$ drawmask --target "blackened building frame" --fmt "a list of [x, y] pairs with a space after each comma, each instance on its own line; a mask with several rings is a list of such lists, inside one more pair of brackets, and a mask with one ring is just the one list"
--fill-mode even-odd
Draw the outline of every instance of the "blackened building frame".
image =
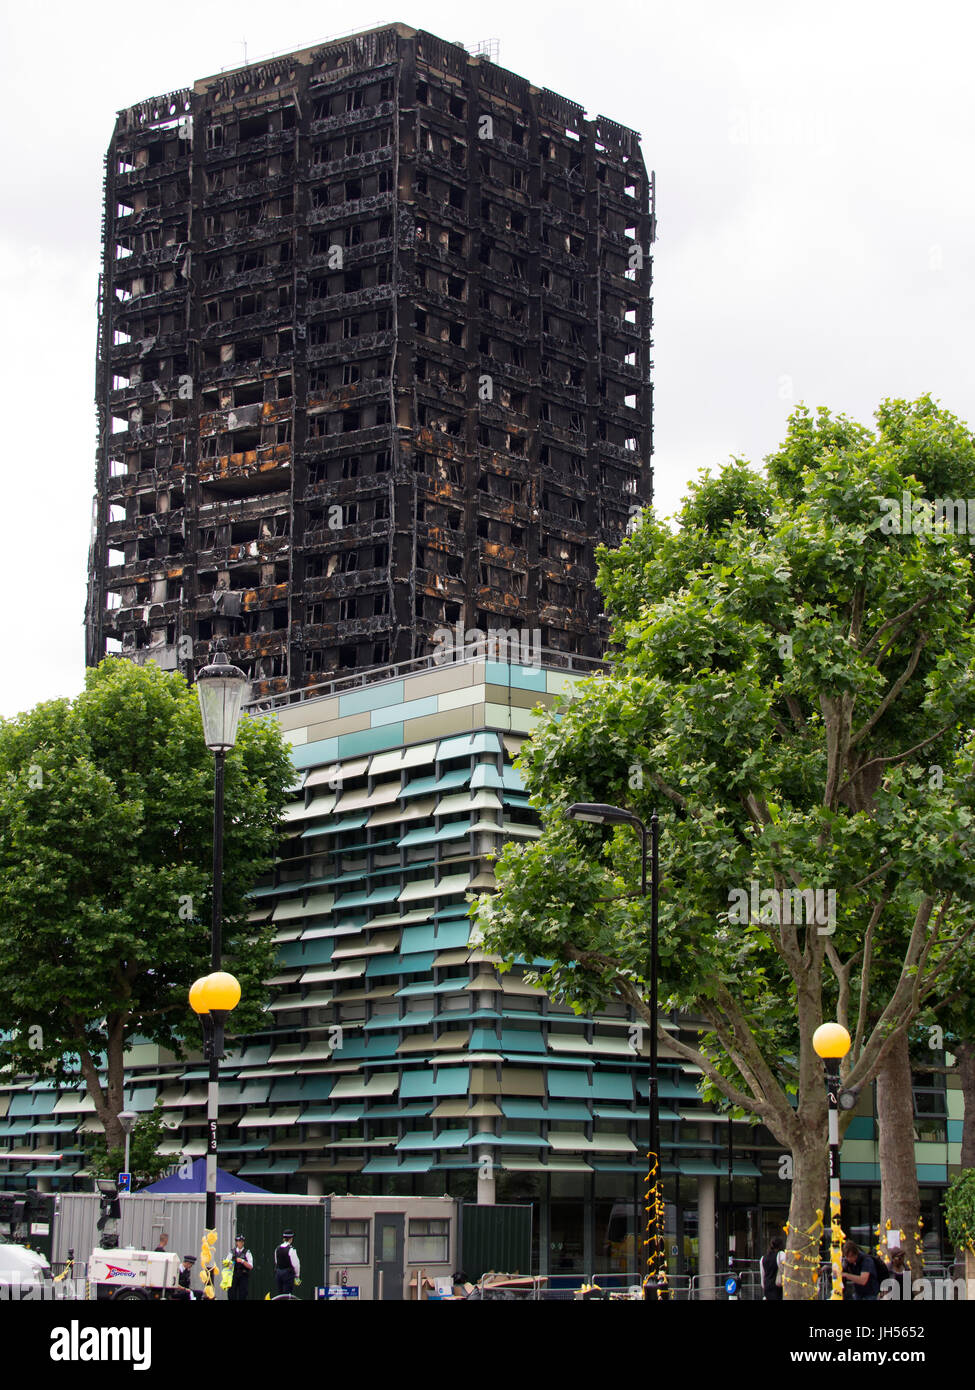
[[600, 656], [607, 636], [594, 583], [596, 543], [617, 544], [652, 492], [651, 248], [654, 237], [653, 185], [635, 133], [429, 33], [394, 25], [221, 75], [119, 113], [106, 161], [97, 387], [99, 445], [86, 624], [89, 665], [109, 651], [191, 672], [218, 636], [253, 679], [255, 696], [300, 693], [333, 676], [428, 655], [447, 631], [528, 630], [545, 649]]

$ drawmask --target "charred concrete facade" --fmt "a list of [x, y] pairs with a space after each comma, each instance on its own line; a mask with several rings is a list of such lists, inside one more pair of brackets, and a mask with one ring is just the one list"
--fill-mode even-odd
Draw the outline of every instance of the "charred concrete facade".
[[596, 543], [616, 544], [651, 493], [651, 247], [654, 236], [653, 189], [635, 133], [428, 33], [394, 25], [221, 75], [120, 112], [107, 156], [97, 384], [99, 443], [86, 624], [88, 664], [111, 652], [191, 672], [217, 636], [252, 678], [255, 697], [301, 692], [334, 676], [429, 655], [443, 630], [529, 630], [549, 650], [600, 656], [606, 636], [594, 583]]

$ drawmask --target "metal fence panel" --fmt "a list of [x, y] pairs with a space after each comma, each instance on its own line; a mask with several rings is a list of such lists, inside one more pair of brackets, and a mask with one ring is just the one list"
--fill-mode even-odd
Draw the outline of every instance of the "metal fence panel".
[[91, 1250], [98, 1242], [99, 1237], [96, 1226], [100, 1210], [98, 1195], [89, 1193], [66, 1193], [60, 1195], [54, 1225], [53, 1253], [52, 1262], [61, 1265], [67, 1260], [68, 1249], [74, 1249], [76, 1260], [82, 1265], [87, 1262]]
[[273, 1298], [277, 1292], [274, 1275], [274, 1250], [281, 1242], [284, 1229], [291, 1229], [295, 1232], [294, 1247], [300, 1261], [302, 1282], [295, 1295], [312, 1301], [315, 1287], [324, 1283], [325, 1267], [325, 1200], [319, 1199], [313, 1204], [288, 1202], [286, 1198], [278, 1202], [246, 1201], [245, 1194], [240, 1194], [236, 1204], [237, 1231], [244, 1235], [247, 1248], [251, 1250], [255, 1262], [248, 1295], [251, 1300], [263, 1300], [268, 1292]]
[[532, 1205], [480, 1205], [464, 1203], [461, 1208], [460, 1259], [461, 1271], [469, 1282], [477, 1282], [485, 1272], [492, 1270], [526, 1275], [531, 1272]]
[[[194, 1256], [196, 1261], [191, 1276], [191, 1287], [197, 1290], [203, 1287], [198, 1275], [201, 1267], [200, 1254], [205, 1225], [205, 1194], [138, 1194], [121, 1198], [120, 1245], [152, 1250], [158, 1245], [161, 1231], [169, 1233], [168, 1252]], [[217, 1201], [216, 1224], [219, 1239], [214, 1253], [218, 1264], [232, 1247], [234, 1211], [232, 1198]], [[225, 1297], [220, 1292], [217, 1280], [217, 1297]]]

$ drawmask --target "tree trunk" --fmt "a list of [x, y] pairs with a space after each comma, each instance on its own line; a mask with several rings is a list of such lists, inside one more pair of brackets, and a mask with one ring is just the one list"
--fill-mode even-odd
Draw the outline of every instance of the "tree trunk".
[[107, 1102], [105, 1090], [101, 1085], [94, 1061], [87, 1049], [82, 1048], [79, 1052], [82, 1072], [88, 1093], [94, 1104], [96, 1116], [105, 1130], [107, 1148], [111, 1150], [124, 1144], [124, 1134], [116, 1112], [113, 1113]]
[[[106, 1020], [107, 1030], [106, 1063], [107, 1078], [106, 1091], [106, 1099], [108, 1107], [117, 1121], [118, 1114], [125, 1109], [124, 1090], [125, 1072], [124, 1059], [125, 1037], [123, 1019], [118, 1015], [112, 1015]], [[120, 1141], [124, 1146], [124, 1132], [119, 1124]]]
[[97, 1067], [91, 1053], [85, 1048], [79, 1048], [81, 1070], [88, 1093], [94, 1103], [96, 1115], [105, 1130], [107, 1150], [124, 1147], [125, 1137], [118, 1115], [124, 1108], [124, 1024], [118, 1016], [108, 1018], [106, 1051], [107, 1075], [105, 1086], [101, 1084]]
[[920, 1205], [914, 1149], [914, 1108], [909, 1050], [906, 1029], [898, 1033], [883, 1065], [877, 1075], [877, 1118], [879, 1134], [879, 1160], [881, 1176], [880, 1244], [886, 1243], [886, 1228], [889, 1220], [891, 1231], [902, 1231], [902, 1247], [913, 1278], [921, 1278], [923, 1262], [923, 1244], [920, 1226]]
[[808, 1139], [792, 1150], [793, 1172], [785, 1263], [783, 1270], [783, 1297], [787, 1300], [813, 1300], [818, 1296], [813, 1276], [819, 1265], [821, 1236], [821, 1220], [826, 1200], [827, 1174], [827, 1160], [825, 1150], [825, 1126], [810, 1128]]
[[962, 1168], [975, 1168], [975, 1043], [966, 1040], [954, 1049], [958, 1064], [959, 1075], [964, 1104], [960, 1163]]

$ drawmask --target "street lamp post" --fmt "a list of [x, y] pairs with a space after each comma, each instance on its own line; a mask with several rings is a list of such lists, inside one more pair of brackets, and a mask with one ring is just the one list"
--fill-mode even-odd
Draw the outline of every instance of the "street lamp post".
[[[647, 1212], [647, 1277], [645, 1283], [645, 1298], [655, 1289], [659, 1298], [668, 1285], [662, 1248], [664, 1236], [662, 1229], [663, 1209], [659, 1128], [658, 1048], [657, 1038], [658, 1000], [659, 819], [655, 810], [650, 818], [650, 908], [651, 930], [649, 971], [650, 993], [650, 1062], [648, 1083], [649, 1131]], [[639, 830], [641, 838], [641, 897], [647, 897], [648, 830], [643, 821], [633, 813], [623, 808], [599, 803], [572, 803], [565, 812], [569, 819], [599, 824], [610, 823], [630, 824]]]
[[130, 1174], [130, 1146], [131, 1134], [138, 1117], [135, 1111], [119, 1111], [118, 1118], [124, 1132], [124, 1159], [123, 1164], [125, 1173]]
[[219, 1085], [219, 1064], [223, 1051], [223, 1024], [227, 1014], [239, 1001], [240, 989], [235, 980], [221, 971], [224, 768], [225, 754], [234, 748], [247, 678], [244, 672], [231, 664], [219, 639], [210, 663], [197, 673], [197, 687], [206, 745], [214, 755], [213, 873], [211, 942], [211, 975], [195, 983], [189, 1000], [203, 1023], [205, 1043], [209, 1043], [209, 1074], [207, 1107], [206, 1212], [207, 1230], [213, 1230], [216, 1219], [217, 1136]]
[[832, 1279], [831, 1302], [843, 1298], [841, 1204], [839, 1156], [839, 1105], [841, 1100], [840, 1063], [850, 1050], [851, 1041], [848, 1031], [839, 1023], [827, 1022], [815, 1030], [812, 1041], [814, 1050], [824, 1063], [829, 1109], [829, 1155], [831, 1255]]

